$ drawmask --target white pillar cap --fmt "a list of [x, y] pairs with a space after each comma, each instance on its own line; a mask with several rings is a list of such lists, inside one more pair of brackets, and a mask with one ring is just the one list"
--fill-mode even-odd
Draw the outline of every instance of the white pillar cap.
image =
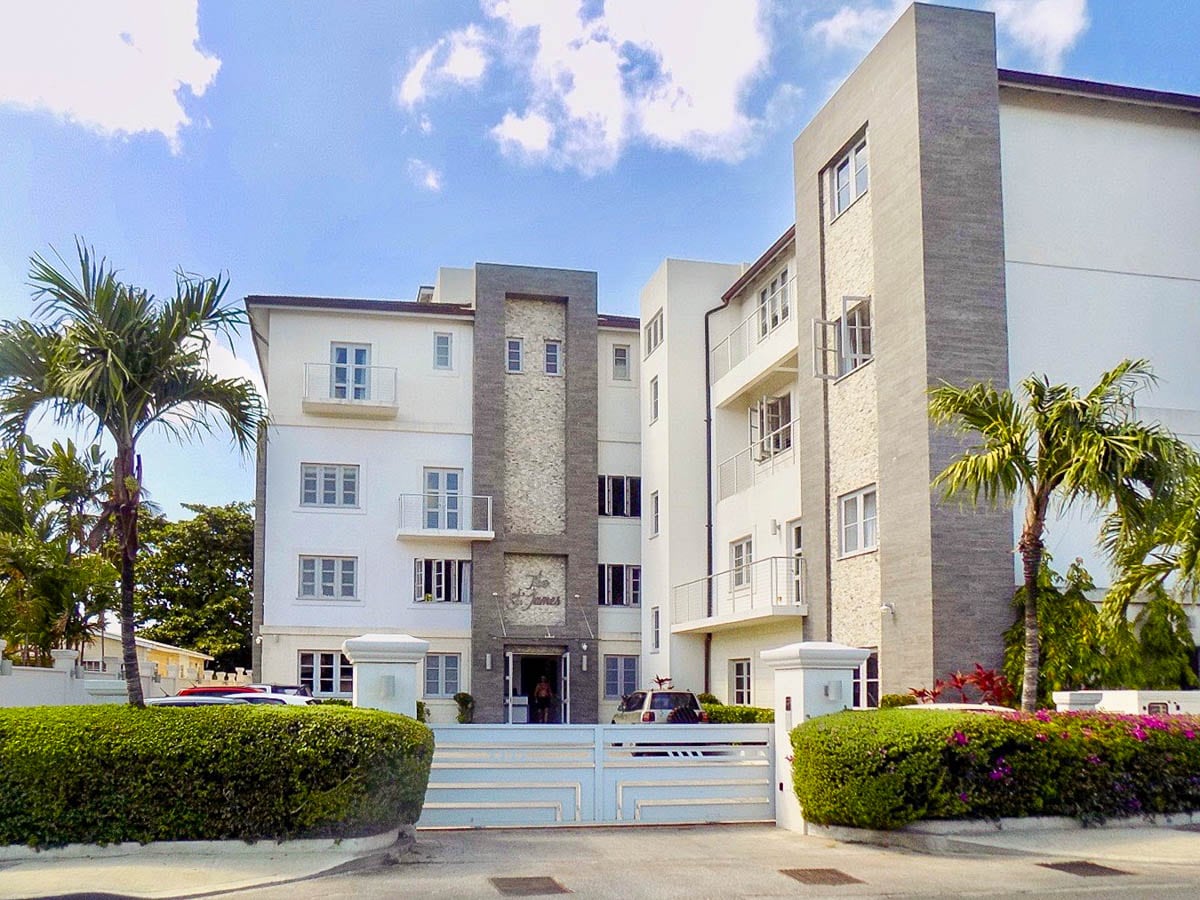
[[858, 668], [870, 655], [870, 650], [851, 647], [837, 642], [796, 642], [782, 647], [760, 651], [760, 657], [767, 666], [778, 668], [823, 669], [837, 669]]
[[430, 642], [405, 634], [366, 634], [355, 638], [347, 639], [342, 646], [342, 650], [352, 664], [368, 663], [417, 662], [426, 655]]

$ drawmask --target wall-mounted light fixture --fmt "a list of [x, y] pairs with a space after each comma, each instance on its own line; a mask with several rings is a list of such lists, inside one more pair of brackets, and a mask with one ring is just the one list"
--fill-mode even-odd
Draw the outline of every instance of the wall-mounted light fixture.
[[489, 671], [492, 669], [492, 657], [491, 653], [485, 653], [485, 669]]

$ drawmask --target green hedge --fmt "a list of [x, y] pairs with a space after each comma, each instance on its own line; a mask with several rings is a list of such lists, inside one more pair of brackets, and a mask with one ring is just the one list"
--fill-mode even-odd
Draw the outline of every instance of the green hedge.
[[201, 708], [145, 708], [107, 706], [0, 709], [0, 843], [37, 846], [132, 841], [346, 837], [376, 833], [416, 821], [422, 808], [433, 752], [432, 731], [411, 719], [385, 712], [329, 707], [212, 706]]
[[846, 712], [809, 720], [792, 731], [794, 783], [805, 817], [814, 823], [890, 830], [920, 819], [993, 819], [1039, 815], [1069, 816], [1090, 824], [1113, 818], [1200, 810], [1200, 719], [1088, 713], [1001, 714], [897, 709], [865, 712]]
[[769, 724], [774, 722], [774, 710], [768, 708], [702, 703], [702, 707], [708, 714], [710, 723], [721, 724], [751, 724], [764, 723]]

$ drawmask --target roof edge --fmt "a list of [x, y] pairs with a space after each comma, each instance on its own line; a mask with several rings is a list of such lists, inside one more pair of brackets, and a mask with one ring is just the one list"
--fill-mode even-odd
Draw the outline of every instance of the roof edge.
[[997, 69], [999, 85], [1004, 86], [1141, 104], [1200, 112], [1200, 96], [1143, 88], [1007, 69]]
[[748, 283], [761, 272], [788, 243], [794, 241], [795, 235], [795, 225], [794, 223], [737, 279], [734, 283], [722, 296], [722, 304], [727, 304]]

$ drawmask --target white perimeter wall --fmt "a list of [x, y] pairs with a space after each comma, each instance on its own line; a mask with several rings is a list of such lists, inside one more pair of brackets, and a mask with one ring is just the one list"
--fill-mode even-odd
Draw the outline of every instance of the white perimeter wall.
[[[1139, 398], [1139, 412], [1196, 441], [1200, 436], [1200, 182], [1200, 117], [1130, 104], [1071, 98], [1007, 89], [1002, 92], [1000, 113], [1006, 245], [1010, 376], [1015, 383], [1032, 372], [1048, 374], [1052, 381], [1091, 387], [1101, 372], [1125, 358], [1148, 357], [1160, 379], [1157, 389]], [[1098, 584], [1105, 585], [1110, 576], [1094, 543], [1099, 521], [1084, 511], [1050, 524], [1047, 545], [1060, 571], [1080, 555]]]

